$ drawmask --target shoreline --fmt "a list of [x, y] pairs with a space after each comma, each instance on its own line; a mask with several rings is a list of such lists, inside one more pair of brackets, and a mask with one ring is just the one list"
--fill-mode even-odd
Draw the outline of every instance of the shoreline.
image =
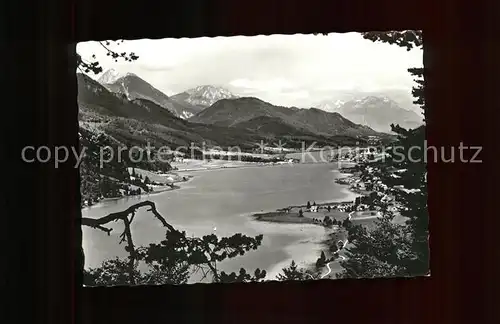
[[[148, 170], [136, 169], [137, 172], [144, 173], [148, 173], [155, 176], [160, 177], [179, 176], [178, 172], [179, 173], [208, 171], [226, 169], [255, 168], [253, 167], [269, 167], [287, 165], [292, 165], [297, 163], [282, 162], [284, 163], [275, 163], [251, 162], [242, 162], [249, 164], [236, 165], [232, 166], [220, 165], [216, 165], [212, 167], [204, 167], [188, 169], [178, 169], [164, 173], [157, 173]], [[181, 175], [187, 178], [187, 180], [173, 181], [171, 186], [168, 185], [162, 186], [162, 188], [158, 190], [154, 190], [153, 192], [143, 193], [136, 195], [131, 195], [116, 197], [104, 198], [93, 204], [89, 206], [82, 206], [80, 210], [86, 210], [86, 209], [98, 206], [99, 204], [128, 198], [139, 197], [143, 197], [157, 194], [169, 191], [181, 189], [182, 187], [175, 184], [182, 183], [186, 183], [195, 177], [191, 175]]]
[[249, 164], [235, 165], [229, 166], [223, 165], [219, 165], [208, 167], [204, 167], [188, 169], [176, 169], [175, 172], [190, 172], [209, 171], [213, 170], [230, 169], [253, 168], [260, 167], [271, 167], [287, 165], [293, 165], [298, 163], [293, 163], [285, 162], [281, 163], [265, 164], [261, 162], [245, 162]]
[[[292, 259], [306, 269], [314, 268], [314, 262], [320, 256], [321, 251], [325, 251], [325, 246], [330, 239], [332, 233], [339, 230], [328, 229], [321, 224], [315, 223], [310, 217], [301, 217], [302, 220], [298, 222], [283, 220], [270, 220], [256, 219], [255, 215], [270, 213], [283, 213], [286, 208], [303, 208], [305, 211], [306, 205], [296, 205], [265, 212], [263, 211], [244, 215], [254, 222], [265, 222], [287, 224], [318, 225], [325, 228], [327, 230], [317, 235], [312, 233], [306, 238], [301, 239], [294, 243], [284, 247], [283, 251], [291, 257], [283, 261], [279, 261], [268, 269], [268, 273], [274, 277], [265, 280], [275, 280], [275, 274], [281, 273], [283, 268], [289, 266]], [[179, 178], [186, 177], [187, 180], [176, 181], [172, 182], [173, 187], [166, 186], [155, 191], [138, 195], [110, 198], [106, 198], [91, 206], [85, 206], [82, 210], [98, 206], [102, 203], [119, 200], [120, 199], [136, 197], [140, 199], [146, 196], [154, 195], [183, 188], [180, 183], [188, 182], [196, 176], [184, 174], [188, 172], [207, 171], [223, 169], [248, 168], [257, 167], [270, 167], [278, 165], [289, 165], [289, 163], [277, 164], [262, 164], [253, 162], [249, 162], [257, 165], [237, 165], [228, 167], [222, 166], [184, 170], [174, 170], [168, 173], [154, 173], [150, 171], [143, 170], [158, 177], [178, 176]], [[340, 177], [333, 180], [339, 185], [346, 197], [324, 201], [317, 202], [316, 205], [320, 207], [327, 205], [339, 205], [353, 202], [358, 193], [352, 191], [349, 185], [344, 183], [338, 183], [337, 180], [349, 177], [350, 175], [342, 172], [340, 168], [331, 171], [340, 173]], [[142, 170], [136, 168], [136, 172], [141, 172]]]
[[[301, 208], [306, 209], [308, 205], [295, 205], [286, 207], [272, 211], [262, 211], [259, 213], [254, 213], [250, 215], [252, 219], [257, 222], [264, 222], [281, 224], [316, 225], [324, 227], [326, 232], [317, 237], [317, 236], [309, 238], [312, 250], [318, 255], [313, 256], [309, 254], [298, 257], [291, 251], [295, 247], [291, 246], [285, 248], [286, 253], [291, 257], [286, 260], [277, 263], [269, 270], [269, 281], [275, 281], [277, 275], [281, 273], [283, 268], [288, 267], [292, 261], [303, 268], [308, 271], [314, 272], [318, 271], [315, 262], [320, 256], [321, 252], [324, 252], [327, 260], [332, 258], [337, 254], [337, 258], [326, 263], [323, 267], [329, 270], [321, 276], [321, 279], [336, 279], [335, 275], [339, 270], [333, 270], [330, 266], [347, 258], [341, 254], [348, 242], [347, 233], [344, 227], [338, 226], [331, 228], [326, 226], [321, 223], [314, 222], [312, 218], [297, 215], [293, 216], [289, 216], [291, 208]], [[339, 168], [337, 171], [341, 174], [340, 178], [335, 179], [335, 183], [340, 184], [347, 195], [347, 198], [330, 201], [325, 201], [315, 204], [319, 207], [327, 205], [340, 205], [348, 203], [353, 203], [356, 197], [365, 194], [357, 190], [349, 183], [345, 183], [340, 180], [357, 177], [353, 174], [345, 173]], [[343, 247], [337, 252], [333, 253], [329, 251], [329, 245], [336, 241], [344, 241]], [[344, 212], [338, 216], [343, 216], [347, 219], [351, 219], [353, 212]], [[375, 218], [378, 216], [371, 216], [366, 218]]]
[[[292, 224], [310, 224], [323, 226], [324, 225], [314, 222], [312, 218], [304, 216], [300, 217], [295, 215], [296, 213], [291, 213], [286, 210], [299, 209], [306, 209], [308, 205], [299, 205], [297, 206], [290, 206], [283, 208], [278, 209], [274, 211], [262, 211], [258, 213], [254, 213], [250, 215], [254, 220], [261, 222], [279, 223]], [[318, 203], [317, 202], [316, 206], [321, 207], [329, 205], [330, 206], [336, 206], [345, 204], [349, 204], [353, 202], [353, 200], [345, 201], [341, 201], [335, 200], [333, 201], [329, 201]], [[339, 212], [345, 214], [347, 219], [348, 214], [347, 212]]]
[[[228, 160], [227, 163], [236, 162], [241, 164], [229, 165], [230, 166], [223, 164], [219, 165], [205, 166], [186, 169], [179, 169], [175, 167], [177, 169], [164, 173], [157, 173], [148, 170], [136, 169], [137, 171], [161, 177], [178, 176], [177, 173], [194, 172], [208, 171], [226, 169], [233, 169], [248, 168], [280, 166], [287, 165], [291, 166], [295, 164], [307, 164], [328, 163], [332, 162], [254, 162], [244, 162], [236, 160], [234, 161]], [[89, 206], [82, 206], [81, 210], [99, 205], [101, 203], [127, 198], [148, 196], [173, 190], [181, 189], [181, 187], [174, 184], [178, 183], [182, 183], [190, 181], [195, 176], [187, 175], [183, 175], [183, 177], [188, 177], [188, 180], [182, 181], [173, 181], [171, 186], [165, 185], [162, 189], [152, 191], [154, 192], [143, 193], [136, 195], [131, 195], [116, 197], [104, 198]], [[347, 195], [353, 194], [358, 195], [363, 193], [358, 192], [348, 184], [337, 181], [340, 179], [347, 178], [352, 174], [345, 174], [345, 176], [335, 179], [335, 182], [341, 185], [346, 185]], [[342, 175], [344, 175], [341, 170], [340, 163], [337, 170]], [[294, 151], [287, 154], [296, 154]], [[215, 161], [227, 161], [225, 160], [220, 160], [216, 159]], [[317, 150], [313, 150], [310, 152], [314, 152]]]
[[[253, 213], [249, 215], [253, 220], [261, 222], [281, 223], [290, 224], [305, 224], [324, 225], [314, 222], [312, 218], [303, 216], [299, 217], [297, 213], [290, 213], [291, 210], [296, 209], [307, 209], [307, 204], [303, 204], [301, 205], [293, 205], [276, 209], [277, 210], [270, 210]], [[342, 175], [333, 181], [341, 186], [347, 197], [338, 199], [316, 202], [316, 206], [320, 209], [325, 206], [336, 206], [353, 203], [357, 197], [363, 194], [354, 190], [351, 185], [337, 181], [337, 180], [348, 178], [352, 176], [351, 174], [342, 173], [340, 170], [336, 170]], [[345, 214], [346, 218], [349, 216], [347, 212], [341, 212]]]
[[[96, 207], [103, 203], [115, 201], [122, 199], [128, 199], [136, 197], [137, 198], [142, 198], [148, 196], [156, 195], [162, 193], [175, 190], [181, 189], [182, 187], [175, 184], [182, 183], [186, 183], [195, 177], [194, 176], [186, 175], [187, 180], [177, 181], [172, 182], [171, 186], [169, 185], [159, 186], [158, 190], [154, 190], [151, 192], [143, 193], [136, 195], [128, 195], [119, 197], [105, 198], [101, 199], [96, 203], [89, 206], [83, 206], [81, 209], [82, 211]], [[171, 173], [167, 173], [163, 174], [154, 174], [160, 176], [171, 176]], [[144, 170], [144, 171], [152, 173], [151, 171]]]

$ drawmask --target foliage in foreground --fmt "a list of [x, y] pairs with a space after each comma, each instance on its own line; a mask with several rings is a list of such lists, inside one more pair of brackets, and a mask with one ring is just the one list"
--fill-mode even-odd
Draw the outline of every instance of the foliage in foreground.
[[295, 262], [293, 260], [289, 266], [282, 269], [282, 273], [278, 274], [276, 278], [279, 281], [299, 281], [319, 279], [317, 274], [307, 270], [299, 268]]
[[[251, 250], [257, 249], [261, 244], [264, 235], [250, 237], [239, 233], [232, 236], [219, 238], [213, 234], [200, 237], [188, 237], [185, 232], [178, 231], [161, 216], [156, 209], [155, 204], [149, 201], [143, 201], [132, 206], [124, 211], [107, 215], [97, 219], [82, 218], [82, 224], [110, 233], [112, 230], [103, 226], [108, 223], [121, 220], [125, 226], [120, 243], [126, 242], [125, 250], [129, 253], [129, 258], [117, 258], [105, 261], [100, 267], [84, 270], [84, 285], [89, 286], [132, 285], [143, 284], [152, 285], [175, 284], [186, 284], [193, 275], [198, 275], [197, 282], [229, 283], [242, 282], [260, 282], [266, 279], [266, 271], [257, 269], [251, 274], [242, 268], [237, 272], [228, 273], [217, 270], [217, 264], [225, 260], [240, 256]], [[150, 206], [149, 211], [167, 228], [164, 241], [141, 247], [134, 246], [130, 225], [138, 208]], [[291, 265], [283, 269], [283, 273], [277, 276], [278, 281], [319, 279], [318, 272], [302, 270], [292, 261]], [[335, 258], [328, 259], [323, 252], [317, 263], [317, 270]]]
[[[225, 260], [233, 258], [258, 248], [262, 241], [263, 235], [251, 237], [240, 234], [219, 238], [213, 234], [200, 237], [188, 237], [185, 232], [178, 231], [163, 218], [157, 211], [153, 202], [145, 201], [130, 207], [125, 211], [108, 215], [97, 219], [83, 218], [83, 224], [92, 227], [111, 233], [111, 229], [107, 229], [103, 225], [113, 221], [122, 220], [125, 226], [121, 242], [126, 242], [125, 250], [129, 253], [128, 259], [116, 259], [105, 261], [101, 267], [84, 271], [85, 285], [90, 286], [102, 285], [143, 284], [184, 284], [193, 274], [199, 274], [201, 282], [207, 278], [213, 282], [255, 282], [263, 280], [267, 272], [257, 269], [251, 274], [244, 269], [240, 269], [239, 273], [226, 273], [217, 269], [217, 264]], [[137, 210], [145, 206], [149, 206], [152, 213], [167, 228], [164, 241], [147, 246], [139, 247], [134, 246], [130, 225]], [[147, 271], [139, 271], [139, 267], [145, 267]]]
[[[349, 241], [353, 244], [346, 252], [347, 259], [341, 262], [344, 271], [336, 276], [342, 278], [364, 277], [362, 278], [426, 275], [429, 271], [428, 223], [427, 204], [427, 173], [424, 156], [425, 125], [409, 131], [397, 125], [391, 125], [393, 130], [398, 136], [398, 141], [390, 148], [386, 150], [390, 157], [381, 162], [369, 162], [358, 166], [362, 178], [376, 184], [375, 190], [383, 194], [389, 194], [394, 196], [398, 206], [397, 210], [390, 209], [388, 203], [377, 198], [373, 203], [379, 206], [383, 215], [377, 222], [377, 227], [373, 230], [368, 230], [359, 226], [349, 226]], [[364, 33], [364, 37], [373, 41], [379, 41], [404, 47], [409, 50], [414, 47], [422, 48], [422, 33], [417, 31]], [[419, 105], [423, 110], [425, 115], [423, 68], [410, 68], [409, 72], [416, 77], [416, 85], [413, 89], [412, 93], [415, 99], [414, 103]], [[396, 214], [406, 220], [403, 224], [395, 221]]]

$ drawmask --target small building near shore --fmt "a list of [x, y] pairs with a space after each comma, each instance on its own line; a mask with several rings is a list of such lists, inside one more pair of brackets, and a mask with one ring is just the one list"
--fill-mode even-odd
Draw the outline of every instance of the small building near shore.
[[357, 206], [357, 211], [363, 211], [368, 209], [368, 206], [364, 204], [361, 204]]

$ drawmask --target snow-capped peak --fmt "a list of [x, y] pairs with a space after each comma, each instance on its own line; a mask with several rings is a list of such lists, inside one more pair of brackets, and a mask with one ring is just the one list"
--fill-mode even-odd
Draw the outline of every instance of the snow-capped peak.
[[227, 98], [235, 97], [234, 96], [231, 92], [224, 88], [210, 85], [204, 85], [202, 86], [198, 86], [194, 88], [187, 91], [186, 92], [190, 94], [195, 94], [200, 95], [207, 98], [220, 98], [218, 99]]
[[198, 86], [194, 88], [185, 91], [189, 96], [186, 101], [194, 105], [198, 105], [209, 106], [222, 99], [228, 99], [239, 98], [228, 90], [224, 88], [210, 85], [204, 85], [202, 86]]
[[316, 108], [320, 109], [325, 111], [332, 112], [338, 111], [341, 106], [345, 103], [345, 101], [338, 99], [339, 100], [331, 101], [325, 101], [317, 105]]
[[107, 84], [111, 84], [122, 78], [129, 76], [132, 76], [137, 77], [137, 75], [133, 73], [130, 72], [124, 73], [119, 72], [112, 68], [108, 70], [98, 79], [98, 82], [104, 85]]
[[380, 95], [374, 96], [376, 95], [369, 95], [371, 96], [367, 96], [361, 99], [355, 100], [358, 102], [362, 103], [362, 104], [378, 102], [383, 102], [388, 103], [393, 101], [388, 97], [384, 95]]
[[356, 100], [356, 106], [360, 107], [365, 106], [376, 105], [380, 105], [386, 108], [387, 109], [395, 109], [399, 110], [400, 109], [407, 110], [401, 107], [400, 107], [398, 103], [393, 100], [389, 97], [384, 95], [379, 95], [377, 96], [368, 96], [358, 100]]
[[124, 74], [117, 71], [113, 69], [108, 69], [100, 78], [99, 76], [98, 82], [102, 84], [109, 84], [113, 83], [120, 78], [124, 76]]

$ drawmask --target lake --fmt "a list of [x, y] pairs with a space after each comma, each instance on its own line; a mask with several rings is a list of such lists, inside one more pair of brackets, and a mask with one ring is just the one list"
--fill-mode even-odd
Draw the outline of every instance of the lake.
[[[191, 181], [180, 184], [180, 189], [136, 197], [130, 197], [102, 202], [82, 210], [83, 217], [97, 218], [113, 212], [121, 211], [142, 200], [149, 200], [155, 203], [158, 211], [177, 229], [186, 231], [188, 235], [200, 236], [213, 233], [219, 236], [228, 236], [238, 233], [252, 236], [263, 234], [264, 238], [262, 244], [258, 249], [219, 264], [218, 268], [228, 272], [237, 271], [242, 267], [252, 272], [257, 268], [267, 270], [269, 280], [293, 259], [300, 265], [316, 261], [320, 253], [318, 244], [325, 235], [325, 228], [316, 225], [267, 223], [254, 221], [249, 215], [261, 211], [271, 211], [291, 205], [304, 204], [308, 201], [318, 202], [353, 199], [346, 187], [335, 183], [335, 179], [341, 176], [336, 163], [306, 163], [300, 164], [249, 167], [190, 172], [181, 173], [195, 176]], [[121, 222], [109, 224], [114, 230], [110, 236], [99, 230], [83, 227], [83, 246], [85, 253], [85, 267], [98, 267], [102, 261], [118, 256], [123, 257], [128, 255], [124, 250], [124, 245], [117, 244], [124, 225]], [[152, 214], [145, 209], [139, 209], [132, 224], [132, 233], [136, 246], [157, 242], [164, 237], [165, 230]]]

